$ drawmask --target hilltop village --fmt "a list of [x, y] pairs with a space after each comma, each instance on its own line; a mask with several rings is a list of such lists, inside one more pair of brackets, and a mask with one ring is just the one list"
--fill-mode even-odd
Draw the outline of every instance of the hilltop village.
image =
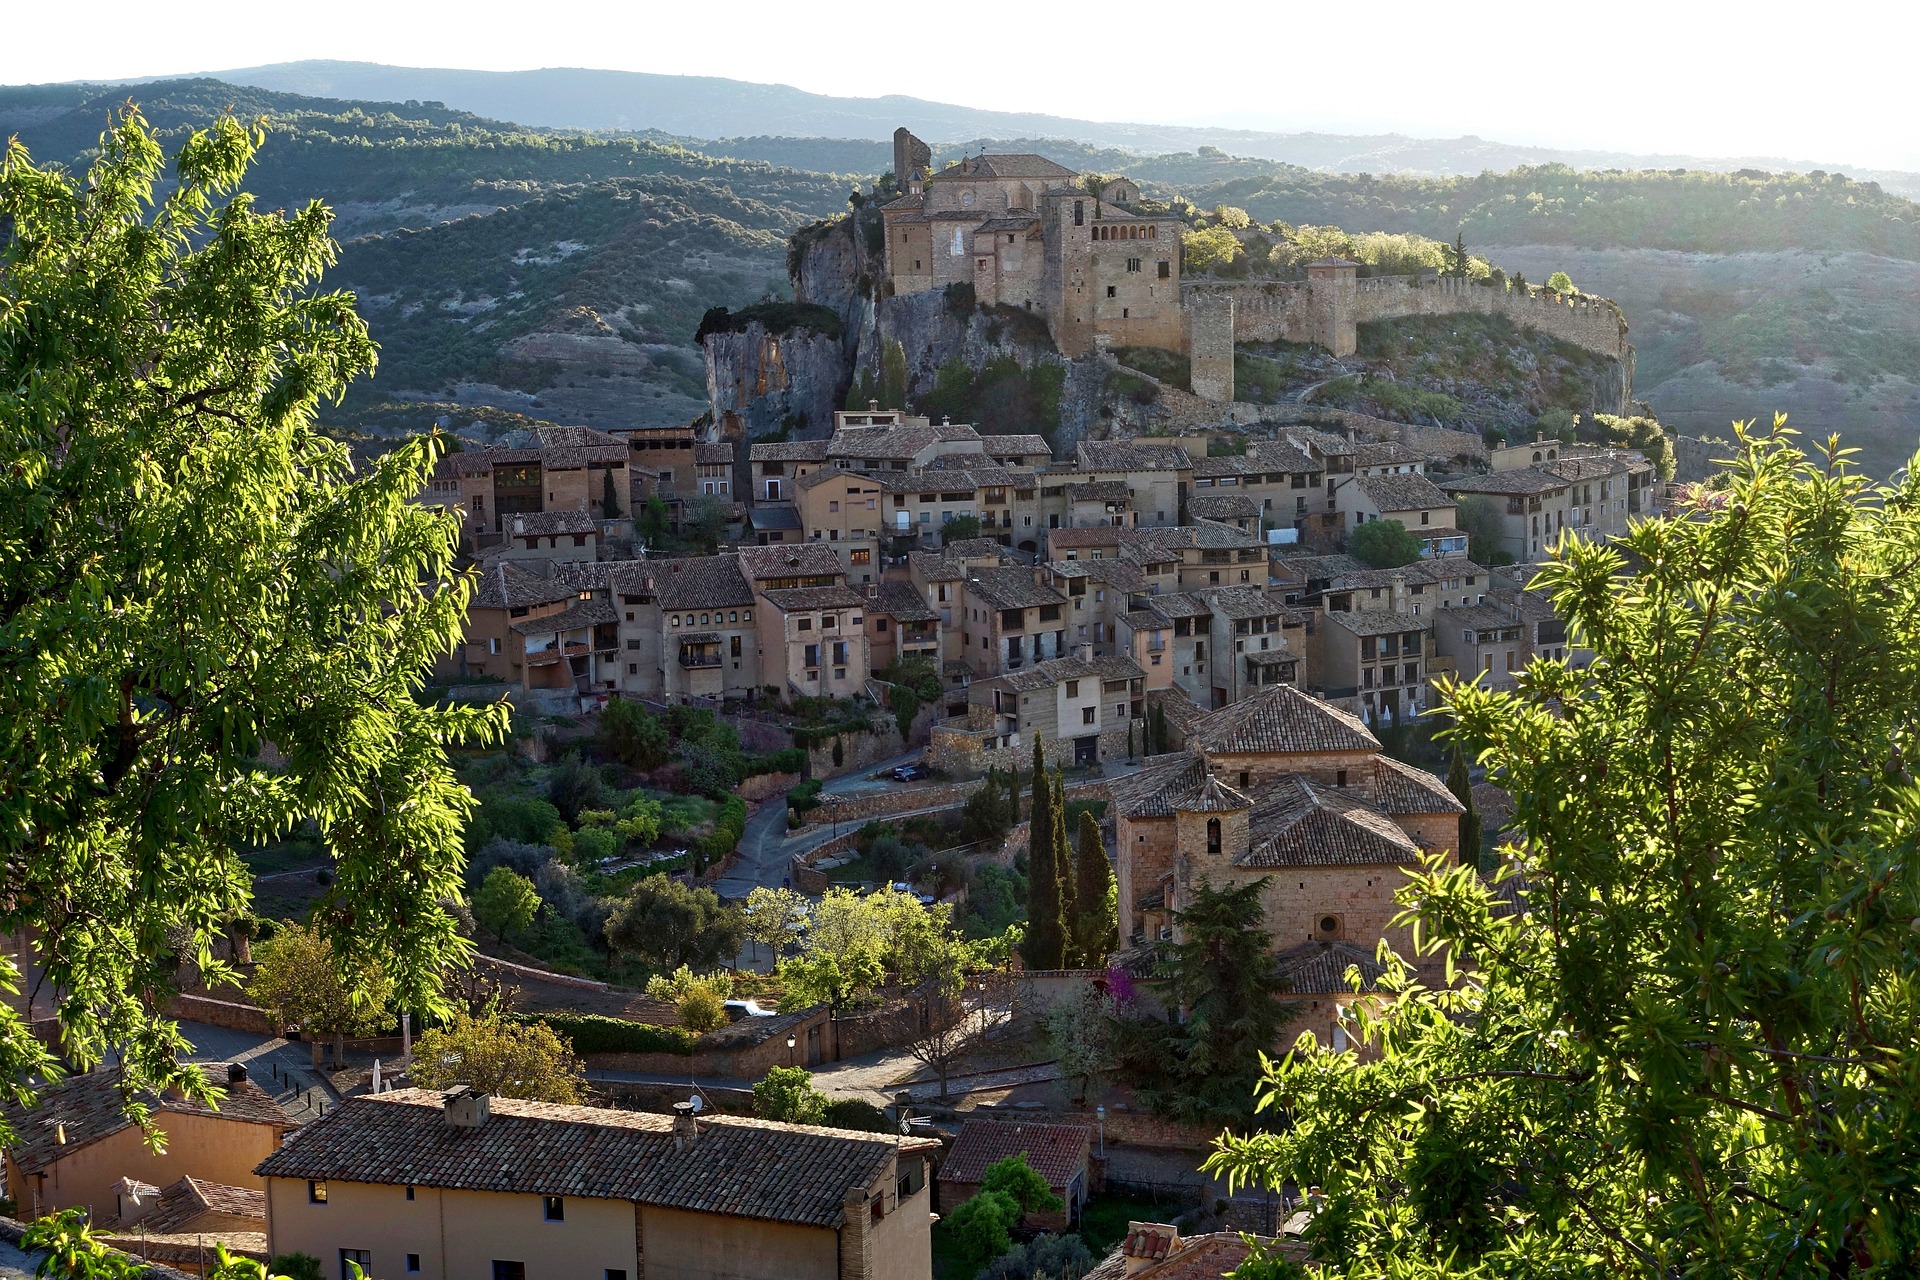
[[[1607, 541], [1667, 509], [1671, 462], [1546, 426], [1516, 442], [1329, 407], [1236, 402], [1237, 348], [1275, 339], [1351, 356], [1364, 325], [1481, 312], [1544, 329], [1632, 370], [1624, 320], [1610, 303], [1427, 276], [1367, 277], [1343, 258], [1312, 262], [1305, 280], [1256, 286], [1182, 280], [1182, 221], [1148, 208], [1131, 181], [1095, 182], [1038, 156], [979, 154], [933, 172], [925, 145], [901, 130], [867, 305], [874, 326], [925, 295], [1034, 316], [1062, 358], [1112, 362], [1123, 348], [1177, 354], [1191, 370], [1176, 422], [1066, 435], [1016, 417], [959, 422], [859, 395], [844, 364], [831, 411], [765, 429], [720, 400], [697, 423], [608, 429], [550, 425], [472, 438], [440, 459], [417, 501], [458, 523], [466, 629], [432, 675], [435, 698], [512, 706], [513, 741], [465, 763], [481, 800], [468, 834], [476, 976], [469, 1020], [565, 1032], [561, 1086], [545, 1094], [450, 1051], [417, 1060], [409, 1015], [288, 1014], [237, 926], [223, 956], [250, 975], [244, 996], [192, 984], [169, 1008], [194, 1025], [224, 1110], [168, 1094], [149, 1100], [176, 1143], [150, 1152], [99, 1073], [52, 1085], [36, 1111], [10, 1106], [5, 1195], [23, 1215], [85, 1208], [114, 1245], [208, 1275], [202, 1239], [326, 1276], [721, 1277], [917, 1280], [1056, 1275], [1161, 1280], [1221, 1276], [1258, 1248], [1295, 1263], [1324, 1200], [1316, 1187], [1232, 1194], [1200, 1171], [1222, 1104], [1184, 1105], [1207, 1081], [1131, 1078], [1118, 1064], [1116, 1023], [1182, 1034], [1168, 965], [1202, 927], [1253, 948], [1215, 974], [1272, 1015], [1261, 1051], [1354, 1052], [1354, 1014], [1390, 999], [1380, 945], [1414, 956], [1395, 896], [1424, 859], [1495, 873], [1500, 823], [1478, 813], [1498, 792], [1431, 739], [1439, 688], [1456, 679], [1511, 689], [1534, 661], [1589, 662], [1531, 578], [1565, 540]], [[829, 911], [884, 937], [835, 953]], [[1029, 916], [1050, 875], [1063, 939]], [[1501, 878], [1502, 902], [1522, 910], [1524, 886]], [[1247, 913], [1222, 930], [1221, 902]]]

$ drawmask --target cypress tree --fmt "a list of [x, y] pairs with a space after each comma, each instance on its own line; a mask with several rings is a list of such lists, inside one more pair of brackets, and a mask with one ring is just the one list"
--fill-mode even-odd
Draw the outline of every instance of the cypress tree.
[[1103, 968], [1108, 956], [1118, 944], [1117, 907], [1117, 887], [1098, 821], [1090, 812], [1083, 810], [1078, 818], [1074, 936], [1079, 968]]
[[1057, 769], [1053, 776], [1049, 813], [1055, 882], [1058, 887], [1059, 916], [1061, 923], [1061, 967], [1075, 966], [1078, 962], [1074, 940], [1074, 926], [1077, 918], [1075, 866], [1067, 819], [1063, 780]]
[[1127, 753], [1129, 760], [1136, 758], [1134, 721], [1130, 718], [1128, 722], [1128, 734]]
[[1448, 788], [1465, 808], [1459, 820], [1457, 859], [1464, 864], [1470, 861], [1478, 869], [1485, 870], [1481, 860], [1482, 824], [1473, 798], [1469, 768], [1463, 754], [1456, 748], [1453, 754], [1447, 781]]
[[1028, 925], [1021, 952], [1029, 969], [1057, 969], [1064, 966], [1065, 924], [1062, 911], [1061, 890], [1052, 838], [1051, 790], [1047, 782], [1040, 740], [1035, 738], [1032, 798], [1030, 809]]
[[1020, 771], [1016, 760], [1009, 770], [1009, 805], [1010, 823], [1017, 826], [1020, 821], [1020, 805], [1021, 783]]

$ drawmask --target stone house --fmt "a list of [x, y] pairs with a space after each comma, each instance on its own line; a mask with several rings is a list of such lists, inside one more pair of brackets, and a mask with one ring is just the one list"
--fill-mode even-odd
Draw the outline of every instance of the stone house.
[[210, 1238], [227, 1248], [230, 1254], [266, 1261], [266, 1199], [263, 1189], [240, 1187], [184, 1176], [164, 1189], [129, 1178], [122, 1179], [118, 1215], [109, 1222], [95, 1222], [109, 1244], [149, 1260], [168, 1263], [191, 1274], [203, 1274], [202, 1265]]
[[1183, 1238], [1176, 1225], [1130, 1221], [1125, 1238], [1082, 1280], [1213, 1280], [1234, 1273], [1257, 1246], [1294, 1263], [1307, 1264], [1311, 1250], [1299, 1240], [1251, 1237], [1237, 1231], [1221, 1231]]
[[794, 481], [795, 501], [805, 542], [831, 547], [848, 582], [857, 584], [876, 581], [880, 578], [883, 553], [884, 492], [881, 478], [826, 468], [811, 473]]
[[1049, 529], [1046, 535], [1045, 556], [1052, 562], [1117, 557], [1124, 539], [1121, 526], [1096, 525], [1089, 527], [1060, 526]]
[[691, 424], [676, 425], [624, 428], [608, 434], [625, 439], [630, 467], [637, 471], [643, 469], [655, 476], [655, 492], [671, 505], [696, 492], [698, 435]]
[[1439, 779], [1382, 754], [1377, 740], [1358, 719], [1289, 685], [1277, 685], [1205, 716], [1185, 731], [1185, 747], [1112, 784], [1122, 944], [1175, 937], [1177, 914], [1202, 882], [1220, 886], [1264, 881], [1265, 924], [1279, 952], [1307, 943], [1344, 941], [1368, 951], [1383, 937], [1407, 955], [1411, 936], [1388, 923], [1397, 911], [1392, 896], [1421, 852], [1455, 848], [1461, 807]]
[[871, 665], [876, 671], [891, 667], [900, 659], [918, 656], [931, 660], [937, 672], [942, 661], [941, 617], [910, 581], [888, 580], [864, 588], [870, 603], [866, 614]]
[[1356, 445], [1354, 453], [1354, 474], [1361, 477], [1409, 474], [1426, 474], [1426, 458], [1398, 441], [1378, 441]]
[[23, 1217], [34, 1218], [71, 1208], [85, 1209], [96, 1224], [109, 1222], [120, 1212], [120, 1194], [126, 1179], [152, 1187], [168, 1187], [185, 1177], [253, 1190], [265, 1187], [253, 1168], [299, 1127], [264, 1090], [250, 1081], [242, 1064], [202, 1067], [210, 1085], [224, 1092], [217, 1109], [173, 1094], [142, 1096], [166, 1142], [164, 1151], [151, 1150], [142, 1131], [125, 1117], [117, 1071], [105, 1068], [68, 1077], [41, 1087], [39, 1103], [30, 1111], [8, 1101], [0, 1109], [16, 1139], [4, 1152], [4, 1192]]
[[732, 502], [732, 495], [735, 448], [731, 441], [696, 444], [694, 449], [695, 477], [690, 494], [716, 498], [724, 502]]
[[959, 612], [961, 637], [960, 659], [979, 678], [1017, 670], [1031, 663], [1065, 656], [1067, 649], [1065, 612], [1069, 603], [1066, 595], [1036, 579], [1034, 569], [1021, 567], [968, 570], [960, 586]]
[[534, 430], [532, 444], [516, 448], [486, 447], [449, 455], [437, 465], [427, 494], [441, 506], [458, 506], [468, 541], [485, 542], [486, 535], [504, 533], [506, 517], [548, 512], [586, 512], [599, 519], [618, 519], [632, 515], [629, 446], [613, 435], [581, 427], [541, 427]]
[[1021, 743], [1030, 744], [1038, 736], [1049, 761], [1084, 765], [1126, 756], [1130, 727], [1137, 741], [1144, 712], [1145, 672], [1128, 657], [1095, 658], [1085, 648], [1072, 656], [1044, 661], [1017, 671], [974, 681], [969, 688], [969, 703], [992, 710], [992, 731], [999, 735], [1020, 735]]
[[1397, 520], [1418, 538], [1430, 530], [1455, 531], [1457, 523], [1455, 505], [1451, 498], [1424, 475], [1409, 472], [1383, 475], [1356, 475], [1337, 484], [1335, 497], [1349, 534], [1361, 524], [1382, 519]]
[[1125, 482], [1120, 480], [1101, 480], [1066, 484], [1063, 493], [1068, 509], [1068, 524], [1075, 528], [1098, 526], [1132, 527], [1135, 523], [1131, 493]]
[[794, 481], [825, 466], [829, 442], [825, 439], [787, 442], [757, 443], [749, 446], [749, 469], [752, 486], [749, 501], [755, 509], [764, 504], [791, 503], [794, 499]]
[[[1283, 604], [1278, 597], [1251, 587], [1226, 587], [1148, 596], [1122, 622], [1129, 634], [1123, 648], [1139, 658], [1142, 634], [1146, 636], [1147, 670], [1163, 665], [1153, 659], [1164, 652], [1166, 672], [1164, 681], [1156, 679], [1153, 687], [1178, 686], [1197, 706], [1218, 708], [1274, 683], [1299, 683], [1307, 650], [1306, 613]], [[1164, 649], [1154, 649], [1152, 638], [1157, 632]]]
[[548, 560], [557, 563], [590, 562], [599, 558], [602, 526], [589, 512], [557, 510], [510, 515], [502, 520], [503, 541], [500, 551], [502, 558], [512, 561]]
[[1065, 484], [1109, 481], [1125, 484], [1137, 526], [1150, 527], [1172, 527], [1181, 524], [1181, 512], [1192, 489], [1194, 463], [1187, 453], [1177, 446], [1126, 441], [1081, 441], [1077, 444], [1075, 466], [1078, 476], [1059, 475], [1062, 502], [1066, 501]]
[[1244, 531], [1259, 533], [1261, 521], [1269, 528], [1292, 528], [1304, 534], [1317, 530], [1326, 512], [1322, 490], [1324, 466], [1285, 440], [1250, 443], [1244, 455], [1193, 458], [1193, 499], [1188, 508], [1189, 518], [1221, 518], [1213, 515], [1214, 505], [1193, 506], [1203, 498], [1218, 499], [1234, 494], [1251, 501], [1257, 509], [1256, 522]]
[[1092, 1131], [1085, 1125], [1009, 1122], [974, 1119], [965, 1121], [940, 1165], [937, 1183], [937, 1209], [948, 1214], [978, 1192], [988, 1169], [1001, 1160], [1021, 1155], [1063, 1205], [1057, 1212], [1028, 1214], [1023, 1220], [1028, 1227], [1064, 1231], [1072, 1229], [1092, 1191]]
[[1100, 654], [1114, 653], [1117, 621], [1132, 599], [1146, 594], [1148, 584], [1138, 568], [1116, 557], [1051, 562], [1039, 567], [1041, 581], [1067, 596], [1067, 640], [1070, 645], [1089, 645]]
[[872, 669], [865, 616], [868, 603], [865, 596], [846, 586], [764, 589], [755, 600], [760, 612], [761, 668], [764, 683], [795, 695], [849, 698], [863, 694]]
[[1177, 559], [1172, 587], [1180, 591], [1196, 591], [1209, 588], [1243, 586], [1263, 591], [1269, 583], [1268, 553], [1260, 538], [1227, 525], [1201, 520], [1182, 528], [1132, 530], [1125, 544], [1135, 561], [1165, 564]]
[[590, 591], [580, 592], [559, 612], [536, 612], [509, 624], [521, 654], [521, 684], [526, 689], [570, 689], [582, 696], [618, 690], [622, 673], [619, 617], [613, 604]]
[[270, 1251], [318, 1256], [329, 1278], [357, 1263], [369, 1275], [545, 1280], [579, 1277], [718, 1277], [742, 1280], [925, 1280], [932, 1274], [926, 1159], [935, 1141], [724, 1117], [697, 1118], [690, 1104], [679, 1104], [673, 1116], [492, 1098], [470, 1090], [405, 1090], [346, 1099], [257, 1166], [266, 1184]]
[[946, 458], [938, 464], [903, 475], [891, 474], [878, 477], [886, 493], [886, 532], [893, 538], [909, 539], [925, 549], [939, 545], [946, 523], [959, 516], [973, 516], [979, 520], [981, 537], [1031, 553], [1038, 552], [1040, 532], [1036, 499], [1036, 477], [1032, 471], [1014, 470], [981, 460], [962, 467], [960, 459]]
[[1569, 483], [1568, 527], [1578, 536], [1599, 542], [1626, 534], [1628, 527], [1633, 478], [1652, 476], [1652, 465], [1634, 454], [1612, 450], [1571, 453], [1540, 466], [1540, 471]]
[[1210, 494], [1196, 492], [1189, 501], [1188, 510], [1190, 518], [1226, 525], [1248, 535], [1258, 535], [1261, 531], [1263, 513], [1255, 499], [1245, 494], [1229, 493]]
[[578, 598], [577, 589], [497, 557], [476, 567], [477, 583], [469, 604], [463, 639], [453, 652], [437, 660], [434, 673], [441, 679], [490, 679], [521, 685], [524, 673], [524, 635], [511, 629], [513, 623], [541, 614], [556, 614]]
[[1312, 641], [1312, 678], [1330, 701], [1353, 707], [1369, 724], [1381, 717], [1400, 724], [1424, 710], [1431, 698], [1427, 689], [1429, 645], [1428, 635], [1433, 619], [1398, 609], [1372, 609], [1363, 611], [1324, 611], [1315, 617]]
[[752, 698], [760, 691], [759, 630], [754, 618], [755, 595], [734, 553], [711, 556], [625, 562], [612, 570], [609, 585], [610, 600], [619, 615], [621, 690], [632, 695], [675, 702], [691, 698]]
[[1534, 563], [1567, 530], [1573, 483], [1538, 468], [1528, 467], [1480, 475], [1447, 479], [1443, 487], [1457, 502], [1468, 497], [1489, 499], [1501, 521], [1499, 548], [1520, 563]]

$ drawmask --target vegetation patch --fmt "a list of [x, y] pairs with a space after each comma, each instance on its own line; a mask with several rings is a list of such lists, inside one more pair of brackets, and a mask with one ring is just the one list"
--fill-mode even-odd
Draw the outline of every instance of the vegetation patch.
[[709, 308], [703, 315], [695, 335], [695, 341], [701, 343], [711, 333], [742, 333], [754, 324], [760, 324], [769, 334], [786, 335], [801, 332], [818, 334], [838, 340], [845, 328], [838, 312], [820, 305], [794, 302], [763, 302], [732, 311], [723, 306]]

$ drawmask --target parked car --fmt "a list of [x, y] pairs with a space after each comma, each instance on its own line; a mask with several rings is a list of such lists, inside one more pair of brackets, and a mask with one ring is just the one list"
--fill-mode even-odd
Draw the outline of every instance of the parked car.
[[730, 1022], [749, 1017], [770, 1017], [777, 1016], [777, 1011], [765, 1009], [758, 1005], [756, 1001], [751, 999], [724, 1001], [723, 1009]]
[[896, 767], [892, 773], [895, 780], [903, 782], [909, 782], [929, 777], [931, 773], [930, 768], [922, 763], [915, 763]]

